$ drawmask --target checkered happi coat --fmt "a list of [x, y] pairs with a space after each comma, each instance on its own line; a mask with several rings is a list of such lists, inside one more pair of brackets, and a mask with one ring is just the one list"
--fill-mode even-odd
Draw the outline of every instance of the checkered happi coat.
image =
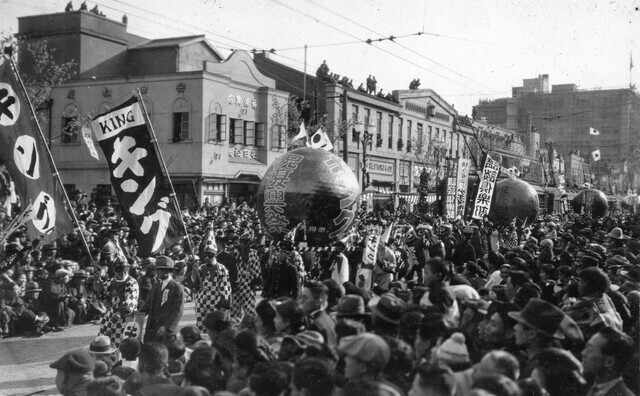
[[[133, 320], [132, 315], [137, 309], [139, 294], [139, 287], [137, 281], [129, 275], [124, 281], [120, 282], [113, 279], [107, 288], [110, 295], [110, 305], [107, 311], [100, 320], [100, 326], [99, 335], [104, 335], [109, 336], [111, 342], [115, 347], [119, 347], [120, 343], [123, 339], [123, 335], [125, 328], [127, 322]], [[119, 314], [114, 316], [115, 312]]]
[[207, 314], [220, 308], [231, 300], [231, 284], [229, 278], [229, 271], [225, 266], [219, 263], [214, 263], [212, 266], [204, 265], [199, 269], [198, 275], [198, 279], [201, 285], [199, 290], [195, 295], [196, 324], [201, 332], [205, 331], [203, 321]]
[[244, 258], [239, 253], [236, 257], [236, 261], [238, 270], [238, 279], [236, 288], [233, 292], [232, 316], [240, 319], [247, 315], [256, 315], [255, 309], [256, 301], [256, 297], [251, 287], [253, 283], [260, 275], [260, 263], [256, 250], [250, 248], [246, 258]]

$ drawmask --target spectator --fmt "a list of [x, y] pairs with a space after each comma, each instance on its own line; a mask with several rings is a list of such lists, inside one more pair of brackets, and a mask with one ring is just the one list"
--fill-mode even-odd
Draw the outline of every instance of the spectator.
[[87, 387], [92, 378], [92, 374], [96, 363], [95, 359], [88, 351], [82, 350], [78, 350], [66, 354], [61, 358], [50, 364], [50, 367], [57, 370], [55, 382], [57, 389], [63, 396], [80, 395], [87, 395]]

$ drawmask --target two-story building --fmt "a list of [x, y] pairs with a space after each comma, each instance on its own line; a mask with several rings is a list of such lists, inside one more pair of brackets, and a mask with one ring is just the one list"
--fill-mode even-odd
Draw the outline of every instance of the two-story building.
[[[150, 40], [127, 33], [126, 24], [84, 11], [68, 12], [19, 18], [18, 40], [24, 44], [45, 40], [56, 61], [62, 63], [74, 60], [72, 78], [53, 90], [50, 99], [39, 111], [43, 131], [48, 140], [63, 181], [69, 190], [94, 191], [103, 198], [112, 195], [107, 162], [101, 152], [99, 161], [91, 157], [83, 137], [83, 126], [89, 126], [90, 118], [129, 98], [133, 91], [139, 92], [146, 108], [164, 160], [182, 205], [209, 203], [253, 201], [260, 182], [269, 165], [286, 150], [286, 141], [273, 121], [274, 101], [286, 102], [290, 94], [277, 89], [274, 80], [264, 75], [256, 68], [250, 55], [241, 51], [234, 52], [225, 59], [202, 35]], [[33, 63], [25, 51], [18, 61], [21, 73], [29, 75]]]

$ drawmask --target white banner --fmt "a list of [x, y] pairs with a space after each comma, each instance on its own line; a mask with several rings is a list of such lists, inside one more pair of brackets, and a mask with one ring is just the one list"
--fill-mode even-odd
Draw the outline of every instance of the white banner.
[[489, 214], [491, 202], [495, 187], [495, 184], [500, 171], [500, 164], [487, 155], [476, 197], [472, 214], [472, 218], [481, 220], [482, 219]]
[[470, 163], [469, 159], [460, 158], [458, 163], [457, 184], [457, 208], [456, 213], [460, 218], [464, 218], [465, 214], [468, 180], [468, 175], [469, 171]]
[[82, 129], [82, 133], [85, 143], [87, 146], [89, 150], [91, 156], [98, 160], [99, 160], [99, 156], [94, 144], [93, 140], [91, 138], [91, 129], [83, 126]]
[[365, 242], [365, 250], [363, 255], [362, 264], [362, 268], [372, 269], [375, 267], [377, 255], [377, 251], [380, 240], [380, 235], [378, 230], [372, 228], [369, 233], [366, 237]]

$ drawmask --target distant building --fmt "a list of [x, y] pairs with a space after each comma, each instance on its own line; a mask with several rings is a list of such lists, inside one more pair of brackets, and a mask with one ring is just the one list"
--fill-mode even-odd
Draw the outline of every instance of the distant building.
[[[476, 118], [486, 117], [487, 122], [514, 130], [523, 136], [537, 130], [543, 143], [553, 142], [559, 152], [566, 155], [571, 151], [579, 150], [586, 155], [599, 148], [602, 160], [597, 163], [590, 162], [595, 173], [603, 178], [623, 170], [625, 160], [631, 157], [634, 149], [640, 148], [640, 96], [635, 89], [601, 89], [581, 90], [574, 84], [560, 84], [549, 86], [549, 76], [545, 74], [533, 79], [524, 79], [522, 87], [512, 87], [512, 98], [504, 98], [479, 102], [474, 108], [474, 114]], [[628, 175], [620, 179], [620, 187], [625, 188], [625, 180], [632, 181], [635, 176], [637, 186], [638, 175]], [[590, 135], [590, 127], [598, 131], [600, 135]]]
[[[46, 39], [58, 62], [76, 61], [73, 78], [54, 90], [46, 107], [40, 109], [43, 131], [49, 140], [56, 163], [68, 190], [80, 189], [88, 193], [92, 191], [103, 197], [110, 197], [112, 193], [107, 162], [101, 152], [99, 161], [91, 157], [81, 135], [81, 126], [89, 122], [88, 115], [96, 115], [127, 99], [133, 90], [140, 91], [181, 204], [187, 206], [208, 202], [218, 205], [223, 202], [236, 203], [254, 200], [259, 185], [269, 165], [286, 150], [286, 139], [273, 124], [274, 100], [286, 101], [289, 94], [276, 89], [274, 80], [261, 73], [255, 66], [249, 54], [238, 50], [225, 59], [202, 35], [151, 40], [129, 34], [126, 24], [84, 11], [67, 12], [19, 18], [18, 40], [24, 44]], [[33, 63], [24, 52], [18, 62], [22, 73], [29, 74]]]

